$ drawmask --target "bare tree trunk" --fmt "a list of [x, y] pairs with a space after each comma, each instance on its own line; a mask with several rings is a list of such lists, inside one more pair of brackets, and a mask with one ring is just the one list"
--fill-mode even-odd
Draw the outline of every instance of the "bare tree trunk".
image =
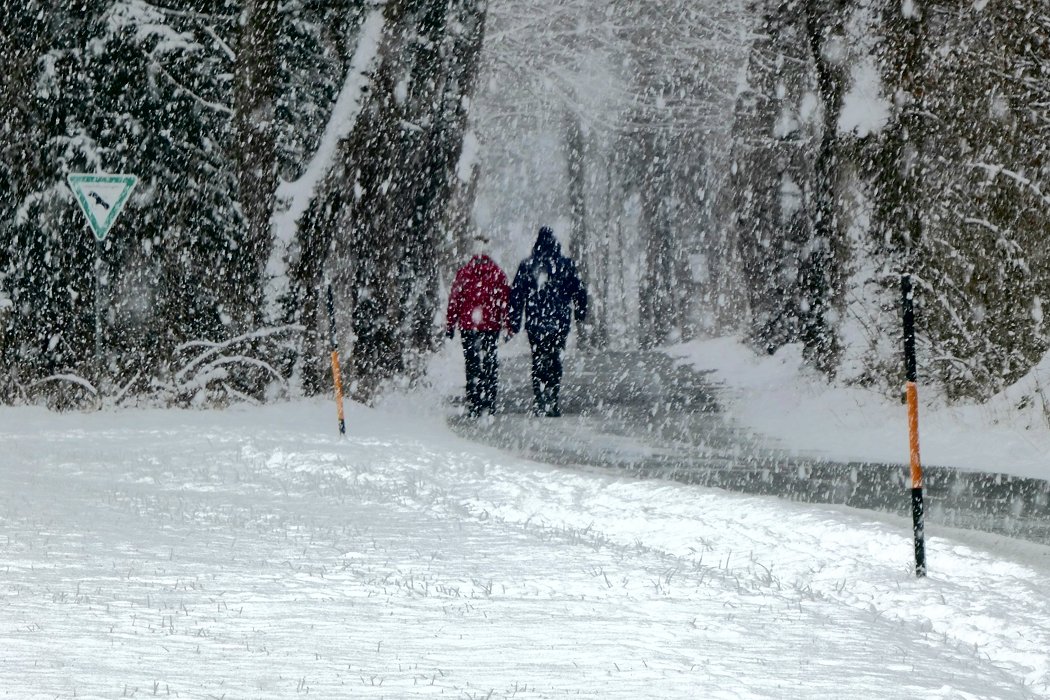
[[326, 385], [326, 373], [322, 353], [323, 325], [319, 316], [323, 268], [330, 252], [334, 230], [341, 222], [342, 205], [336, 203], [342, 200], [326, 187], [326, 193], [315, 198], [304, 215], [299, 227], [298, 241], [298, 254], [289, 267], [290, 295], [293, 306], [290, 320], [298, 323], [305, 327], [301, 351], [301, 380], [303, 391], [308, 395], [315, 395], [323, 391]]
[[890, 126], [879, 172], [880, 184], [877, 190], [884, 228], [884, 240], [892, 241], [894, 250], [888, 252], [898, 255], [905, 270], [913, 270], [916, 262], [914, 256], [922, 237], [922, 153], [924, 137], [923, 94], [924, 53], [926, 42], [926, 20], [919, 7], [913, 5], [911, 12], [907, 12], [903, 1], [890, 2], [886, 15], [888, 56], [892, 83], [907, 99], [898, 122]]
[[[783, 271], [786, 256], [780, 190], [784, 171], [791, 162], [791, 154], [783, 148], [775, 132], [775, 125], [788, 97], [786, 89], [796, 83], [788, 72], [802, 64], [792, 30], [796, 18], [782, 5], [771, 3], [764, 16], [763, 30], [752, 44], [748, 69], [749, 90], [739, 96], [735, 110], [733, 132], [735, 141], [729, 179], [726, 209], [732, 216], [733, 245], [740, 262], [741, 279], [747, 305], [734, 306], [718, 305], [724, 315], [740, 314], [742, 306], [748, 309], [751, 341], [771, 353], [782, 344], [794, 341], [795, 292]], [[788, 56], [791, 60], [773, 60], [778, 56]]]
[[[575, 261], [584, 284], [588, 286], [588, 266], [589, 248], [586, 203], [585, 168], [586, 148], [582, 126], [577, 115], [571, 113], [566, 116], [566, 149], [568, 164], [568, 200], [571, 224], [570, 235], [570, 255]], [[577, 325], [577, 332], [581, 345], [586, 347], [592, 345], [591, 330], [593, 326], [589, 323]]]
[[645, 241], [645, 268], [639, 293], [641, 342], [642, 347], [654, 347], [667, 341], [678, 322], [680, 310], [676, 308], [675, 293], [674, 238], [670, 213], [670, 196], [666, 136], [660, 132], [644, 135], [644, 149], [647, 172], [640, 186], [640, 191]]
[[248, 330], [258, 324], [262, 309], [262, 277], [272, 244], [271, 219], [277, 182], [275, 112], [277, 64], [276, 54], [279, 0], [246, 0], [241, 22], [241, 34], [237, 49], [234, 85], [234, 131], [238, 194], [243, 220], [243, 235], [239, 247], [231, 253], [235, 260], [231, 305], [240, 331]]
[[817, 84], [823, 107], [822, 135], [815, 163], [815, 176], [812, 194], [813, 210], [813, 235], [801, 252], [800, 279], [803, 304], [801, 309], [802, 337], [808, 355], [815, 366], [825, 372], [832, 373], [841, 350], [834, 323], [828, 319], [841, 303], [843, 241], [839, 225], [838, 209], [839, 153], [838, 124], [843, 101], [845, 79], [839, 66], [829, 52], [831, 42], [845, 40], [842, 24], [846, 4], [840, 0], [808, 0], [804, 9], [805, 32], [817, 72]]
[[[370, 404], [381, 381], [402, 370], [405, 338], [402, 329], [403, 308], [400, 300], [398, 276], [404, 253], [404, 240], [399, 234], [407, 224], [402, 218], [404, 210], [398, 207], [398, 199], [408, 196], [395, 176], [403, 152], [398, 145], [402, 136], [401, 109], [395, 98], [396, 81], [391, 60], [383, 60], [377, 73], [370, 105], [362, 114], [348, 150], [357, 168], [347, 190], [361, 193], [347, 219], [352, 249], [358, 254], [351, 292], [353, 306], [352, 325], [356, 339], [353, 351], [353, 367], [356, 384], [352, 392], [357, 400]], [[399, 24], [390, 22], [391, 31], [399, 30]]]
[[[612, 286], [614, 217], [619, 220], [621, 207], [614, 203], [613, 188], [613, 159], [609, 156], [604, 164], [604, 191], [602, 195], [602, 229], [595, 247], [594, 263], [590, 268], [590, 288], [597, 292], [589, 302], [590, 329], [592, 348], [606, 348], [609, 342], [610, 314]], [[624, 262], [621, 255], [620, 266]]]
[[443, 103], [449, 49], [447, 41], [450, 18], [448, 3], [413, 0], [407, 14], [408, 21], [416, 27], [416, 35], [404, 52], [405, 65], [401, 67], [410, 89], [403, 101], [402, 129], [398, 138], [402, 149], [396, 160], [407, 165], [403, 171], [390, 173], [400, 189], [395, 199], [395, 221], [391, 222], [397, 232], [399, 246], [403, 251], [398, 266], [398, 304], [403, 316], [397, 332], [405, 341], [406, 348], [429, 349], [433, 344], [432, 316], [437, 294], [436, 263], [438, 245], [437, 232], [433, 220], [433, 201], [438, 195], [442, 173], [433, 148], [437, 135], [443, 126]]

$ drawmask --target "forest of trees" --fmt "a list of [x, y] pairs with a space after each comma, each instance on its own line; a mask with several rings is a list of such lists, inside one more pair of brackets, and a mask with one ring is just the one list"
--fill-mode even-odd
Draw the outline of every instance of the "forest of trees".
[[761, 29], [749, 56], [748, 89], [738, 97], [733, 143], [734, 169], [726, 209], [734, 218], [734, 248], [747, 296], [752, 336], [762, 343], [804, 342], [816, 366], [849, 380], [895, 387], [901, 374], [898, 356], [899, 274], [910, 270], [917, 278], [924, 376], [952, 397], [986, 398], [1031, 369], [1049, 349], [1042, 305], [1050, 280], [1048, 205], [1050, 114], [1050, 16], [1038, 1], [917, 2], [804, 1], [764, 4]]
[[[551, 219], [587, 277], [596, 311], [579, 336], [582, 347], [655, 346], [715, 334], [742, 334], [762, 353], [799, 342], [809, 363], [828, 376], [894, 393], [900, 386], [899, 276], [909, 270], [916, 278], [922, 374], [951, 398], [986, 398], [1027, 373], [1050, 349], [1042, 305], [1050, 286], [1050, 16], [1040, 0], [661, 0], [151, 0], [0, 0], [0, 46], [9, 66], [0, 101], [0, 402], [45, 401], [60, 407], [98, 400], [192, 405], [268, 399], [327, 390], [325, 288], [334, 288], [340, 340], [348, 350], [347, 381], [357, 399], [370, 402], [388, 381], [416, 381], [440, 339], [442, 293], [476, 226], [486, 228], [507, 251]], [[96, 244], [65, 182], [76, 172], [135, 173], [139, 184], [110, 237]]]

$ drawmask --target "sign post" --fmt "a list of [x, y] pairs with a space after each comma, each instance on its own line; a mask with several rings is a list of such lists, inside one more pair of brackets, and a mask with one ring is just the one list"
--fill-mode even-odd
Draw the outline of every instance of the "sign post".
[[905, 367], [906, 371], [906, 394], [908, 414], [910, 462], [911, 472], [911, 499], [913, 522], [915, 567], [915, 572], [918, 577], [925, 577], [927, 572], [924, 536], [924, 518], [923, 473], [920, 458], [918, 424], [917, 367], [915, 352], [915, 332], [912, 279], [910, 274], [904, 274], [901, 278], [903, 317]]
[[134, 175], [118, 174], [76, 174], [68, 175], [67, 182], [88, 223], [96, 240], [94, 302], [95, 300], [95, 349], [96, 381], [100, 383], [102, 372], [102, 305], [101, 301], [102, 251], [103, 242], [127, 202], [131, 192], [138, 180]]
[[327, 287], [327, 309], [329, 317], [329, 342], [332, 374], [337, 408], [338, 427], [340, 435], [345, 435], [345, 424], [343, 402], [343, 391], [338, 349], [338, 340], [336, 331], [335, 312], [332, 287], [330, 283]]

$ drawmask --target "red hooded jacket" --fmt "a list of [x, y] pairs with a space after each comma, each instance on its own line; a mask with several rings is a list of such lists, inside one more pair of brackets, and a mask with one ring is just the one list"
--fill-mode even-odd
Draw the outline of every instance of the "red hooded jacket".
[[475, 256], [457, 272], [451, 288], [446, 318], [446, 332], [451, 333], [454, 329], [480, 331], [498, 331], [502, 329], [510, 331], [508, 310], [509, 290], [508, 278], [499, 266], [487, 255], [481, 254]]

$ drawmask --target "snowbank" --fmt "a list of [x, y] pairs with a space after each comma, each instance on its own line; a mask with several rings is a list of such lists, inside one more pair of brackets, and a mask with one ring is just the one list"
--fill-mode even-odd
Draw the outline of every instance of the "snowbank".
[[[725, 409], [731, 419], [799, 454], [839, 461], [872, 461], [905, 464], [908, 460], [906, 408], [871, 390], [831, 385], [819, 374], [803, 364], [800, 346], [787, 346], [772, 356], [759, 356], [734, 337], [689, 342], [668, 349], [668, 353], [697, 368], [713, 370], [713, 379], [725, 385]], [[1050, 360], [1035, 368], [1028, 376], [986, 404], [945, 406], [924, 401], [919, 413], [922, 457], [924, 464], [1001, 473], [1033, 478], [1050, 479], [1050, 426], [1043, 411], [1043, 386], [1050, 382]]]

